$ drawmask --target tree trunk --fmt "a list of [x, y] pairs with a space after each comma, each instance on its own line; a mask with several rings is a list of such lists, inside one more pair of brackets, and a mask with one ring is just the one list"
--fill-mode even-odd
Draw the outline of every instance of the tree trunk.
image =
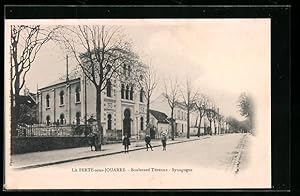
[[201, 127], [202, 116], [200, 114], [199, 116], [199, 120], [198, 131], [197, 136], [200, 137]]
[[214, 130], [215, 128], [214, 135], [218, 134], [217, 133], [217, 130], [215, 120], [213, 121], [214, 123]]
[[188, 109], [187, 114], [187, 139], [191, 138], [190, 137], [190, 112]]
[[174, 108], [171, 108], [171, 134], [172, 140], [174, 140], [175, 132], [174, 126], [174, 122], [173, 118]]
[[20, 85], [20, 79], [19, 68], [17, 58], [17, 49], [15, 46], [15, 52], [14, 50], [12, 55], [13, 61], [13, 63], [15, 67], [15, 82], [13, 86], [14, 90], [14, 96], [13, 94], [15, 106], [13, 108], [13, 115], [11, 121], [12, 119], [12, 136], [17, 136], [17, 126], [19, 122], [18, 113], [19, 115], [20, 107], [19, 99]]
[[98, 137], [98, 141], [96, 149], [96, 151], [101, 151], [101, 148], [103, 132], [101, 122], [101, 90], [98, 88], [96, 88], [96, 115], [98, 130], [98, 134], [97, 132]]
[[150, 110], [149, 112], [150, 108], [150, 98], [148, 95], [147, 100], [147, 118], [146, 116], [147, 123], [147, 127], [149, 125], [150, 121]]
[[211, 127], [212, 123], [210, 119], [209, 123], [210, 121], [210, 131], [209, 129], [210, 133], [208, 134], [212, 135], [212, 125]]

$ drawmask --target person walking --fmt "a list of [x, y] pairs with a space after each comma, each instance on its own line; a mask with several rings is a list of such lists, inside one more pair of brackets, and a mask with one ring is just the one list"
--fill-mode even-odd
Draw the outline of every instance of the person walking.
[[126, 152], [129, 153], [130, 138], [129, 137], [127, 134], [125, 134], [123, 140], [124, 150], [125, 154]]
[[146, 147], [148, 152], [148, 148], [150, 147], [152, 152], [153, 150], [151, 144], [151, 139], [150, 135], [147, 134], [145, 137]]
[[166, 144], [167, 138], [167, 137], [165, 133], [163, 133], [161, 139], [162, 144], [163, 148], [163, 151], [166, 151], [166, 147], [167, 143]]
[[95, 152], [97, 147], [96, 146], [96, 137], [97, 137], [95, 133], [91, 132], [88, 136], [89, 138], [89, 142], [91, 149], [92, 152], [93, 150], [93, 146], [95, 150]]

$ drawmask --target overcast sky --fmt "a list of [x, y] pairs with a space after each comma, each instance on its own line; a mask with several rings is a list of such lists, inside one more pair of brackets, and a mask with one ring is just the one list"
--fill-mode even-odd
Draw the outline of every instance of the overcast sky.
[[[214, 100], [215, 104], [220, 107], [220, 112], [227, 116], [230, 115], [242, 120], [236, 107], [239, 94], [244, 91], [254, 94], [255, 98], [259, 99], [259, 94], [264, 91], [269, 87], [270, 51], [270, 21], [266, 19], [229, 19], [225, 20], [207, 19], [203, 20], [116, 20], [112, 21], [106, 20], [91, 22], [101, 24], [122, 25], [123, 30], [129, 40], [133, 42], [135, 50], [138, 52], [145, 63], [150, 62], [150, 60], [160, 76], [160, 84], [157, 88], [153, 97], [153, 101], [162, 91], [163, 77], [177, 77], [183, 86], [187, 77], [191, 80], [194, 88], [207, 95]], [[49, 42], [39, 53], [27, 77], [27, 86], [30, 90], [35, 91], [37, 86], [42, 87], [58, 79], [61, 75], [65, 74], [65, 53], [56, 45]], [[75, 67], [76, 63], [70, 59], [70, 66]], [[71, 24], [71, 22], [61, 21], [59, 23]], [[87, 23], [86, 19], [83, 23]]]

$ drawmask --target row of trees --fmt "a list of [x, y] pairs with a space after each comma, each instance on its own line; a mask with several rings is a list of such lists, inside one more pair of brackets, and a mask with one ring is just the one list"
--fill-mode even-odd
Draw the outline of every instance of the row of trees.
[[217, 108], [209, 97], [202, 93], [198, 90], [194, 90], [191, 85], [190, 81], [187, 79], [185, 87], [181, 87], [176, 78], [170, 79], [164, 81], [164, 91], [163, 95], [167, 102], [171, 110], [171, 126], [172, 140], [174, 140], [175, 132], [174, 121], [174, 109], [179, 106], [183, 105], [185, 110], [187, 111], [187, 138], [191, 137], [190, 136], [190, 116], [192, 111], [198, 114], [196, 125], [198, 129], [197, 135], [200, 136], [200, 131], [202, 122], [205, 116], [209, 122], [209, 130], [205, 129], [205, 134], [212, 134], [213, 130], [212, 131], [212, 123], [215, 129], [214, 132], [215, 134], [219, 134], [222, 128], [225, 130], [229, 127], [231, 131], [238, 132], [242, 131], [247, 132], [252, 131], [253, 129], [254, 110], [253, 99], [248, 95], [244, 92], [239, 97], [237, 106], [241, 116], [243, 116], [246, 118], [244, 121], [240, 121], [232, 117], [226, 117], [220, 114], [219, 108]]
[[[187, 138], [191, 137], [190, 136], [190, 117], [192, 112], [196, 112], [198, 115], [196, 123], [198, 130], [197, 135], [200, 136], [201, 124], [205, 115], [210, 123], [209, 128], [211, 129], [213, 121], [215, 128], [217, 123], [219, 128], [225, 123], [225, 119], [219, 112], [208, 97], [197, 90], [194, 90], [189, 80], [187, 79], [185, 88], [180, 86], [176, 78], [170, 79], [164, 81], [164, 91], [163, 95], [167, 102], [171, 110], [171, 126], [172, 140], [174, 140], [175, 131], [174, 124], [175, 120], [174, 119], [174, 109], [177, 107], [183, 106], [187, 113]], [[216, 129], [214, 133], [218, 133]]]

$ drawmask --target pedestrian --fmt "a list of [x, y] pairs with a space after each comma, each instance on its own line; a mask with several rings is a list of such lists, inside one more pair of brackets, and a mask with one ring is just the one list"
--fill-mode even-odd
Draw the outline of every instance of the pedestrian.
[[97, 135], [95, 133], [91, 132], [89, 135], [89, 142], [91, 149], [92, 152], [93, 150], [93, 146], [96, 152], [97, 147], [96, 146], [96, 139]]
[[123, 140], [124, 150], [125, 154], [126, 152], [129, 153], [130, 138], [129, 137], [127, 134], [125, 134]]
[[148, 149], [150, 146], [151, 150], [152, 151], [153, 151], [152, 147], [150, 141], [151, 143], [151, 139], [150, 135], [147, 134], [145, 137], [146, 147], [148, 152]]
[[166, 147], [167, 143], [166, 145], [167, 137], [165, 133], [163, 133], [162, 135], [161, 142], [162, 140], [163, 151], [166, 151]]

